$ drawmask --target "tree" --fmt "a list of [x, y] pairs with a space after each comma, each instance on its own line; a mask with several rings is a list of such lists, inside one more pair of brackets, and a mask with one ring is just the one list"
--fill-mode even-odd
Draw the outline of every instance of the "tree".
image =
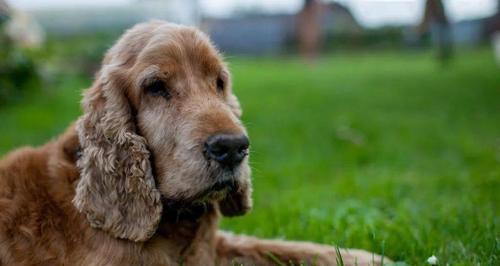
[[445, 7], [443, 4], [442, 0], [427, 0], [425, 6], [423, 18], [421, 23], [419, 26], [419, 32], [422, 34], [430, 31], [433, 43], [437, 50], [437, 57], [439, 61], [445, 64], [451, 59], [452, 55], [452, 42], [450, 24], [445, 11]]
[[305, 0], [302, 10], [298, 13], [297, 18], [297, 37], [299, 48], [299, 50], [303, 57], [311, 63], [316, 59], [321, 41], [321, 27], [320, 23], [321, 7], [322, 9], [321, 3], [317, 0]]

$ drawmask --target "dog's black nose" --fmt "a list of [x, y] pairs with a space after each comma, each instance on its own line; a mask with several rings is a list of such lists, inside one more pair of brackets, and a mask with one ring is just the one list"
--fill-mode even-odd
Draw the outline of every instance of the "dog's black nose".
[[209, 137], [205, 143], [205, 156], [209, 159], [214, 160], [225, 166], [230, 167], [235, 167], [248, 155], [249, 139], [244, 135], [217, 134], [213, 136]]

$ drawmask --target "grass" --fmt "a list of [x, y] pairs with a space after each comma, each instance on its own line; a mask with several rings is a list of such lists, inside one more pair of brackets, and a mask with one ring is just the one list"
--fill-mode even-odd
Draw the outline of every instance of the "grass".
[[[349, 247], [368, 249], [409, 265], [423, 265], [428, 257], [435, 254], [442, 265], [496, 265], [500, 263], [499, 197], [500, 185], [500, 75], [490, 51], [463, 52], [448, 69], [442, 69], [425, 53], [405, 54], [384, 52], [331, 55], [320, 60], [315, 67], [308, 67], [296, 58], [230, 58], [235, 90], [244, 108], [244, 120], [249, 130], [252, 143], [251, 161], [254, 184], [254, 210], [243, 218], [223, 219], [222, 228], [261, 237], [307, 240]], [[91, 83], [88, 77], [66, 74], [58, 78], [51, 87], [31, 95], [18, 104], [0, 107], [0, 155], [20, 145], [38, 145], [57, 135], [79, 114], [78, 103], [80, 90]]]

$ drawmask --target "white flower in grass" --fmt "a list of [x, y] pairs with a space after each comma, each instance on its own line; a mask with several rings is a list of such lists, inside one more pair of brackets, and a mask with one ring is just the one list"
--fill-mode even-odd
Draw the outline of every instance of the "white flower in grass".
[[438, 264], [438, 260], [436, 256], [434, 255], [433, 255], [427, 259], [427, 262], [431, 265], [436, 265]]

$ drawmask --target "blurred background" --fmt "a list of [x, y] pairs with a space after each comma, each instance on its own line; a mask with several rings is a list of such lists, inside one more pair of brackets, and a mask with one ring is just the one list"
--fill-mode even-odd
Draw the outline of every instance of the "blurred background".
[[104, 53], [126, 28], [143, 21], [158, 19], [196, 26], [208, 34], [225, 56], [233, 73], [234, 89], [244, 108], [243, 116], [252, 140], [251, 164], [253, 169], [255, 207], [253, 212], [243, 218], [225, 219], [222, 224], [223, 229], [265, 237], [305, 240], [365, 249], [385, 254], [403, 265], [422, 265], [430, 255], [436, 255], [442, 265], [500, 265], [499, 203], [500, 177], [500, 1], [492, 0], [234, 0], [0, 0], [0, 156], [21, 145], [40, 145], [61, 133], [80, 114], [79, 103], [81, 90], [90, 85]]

